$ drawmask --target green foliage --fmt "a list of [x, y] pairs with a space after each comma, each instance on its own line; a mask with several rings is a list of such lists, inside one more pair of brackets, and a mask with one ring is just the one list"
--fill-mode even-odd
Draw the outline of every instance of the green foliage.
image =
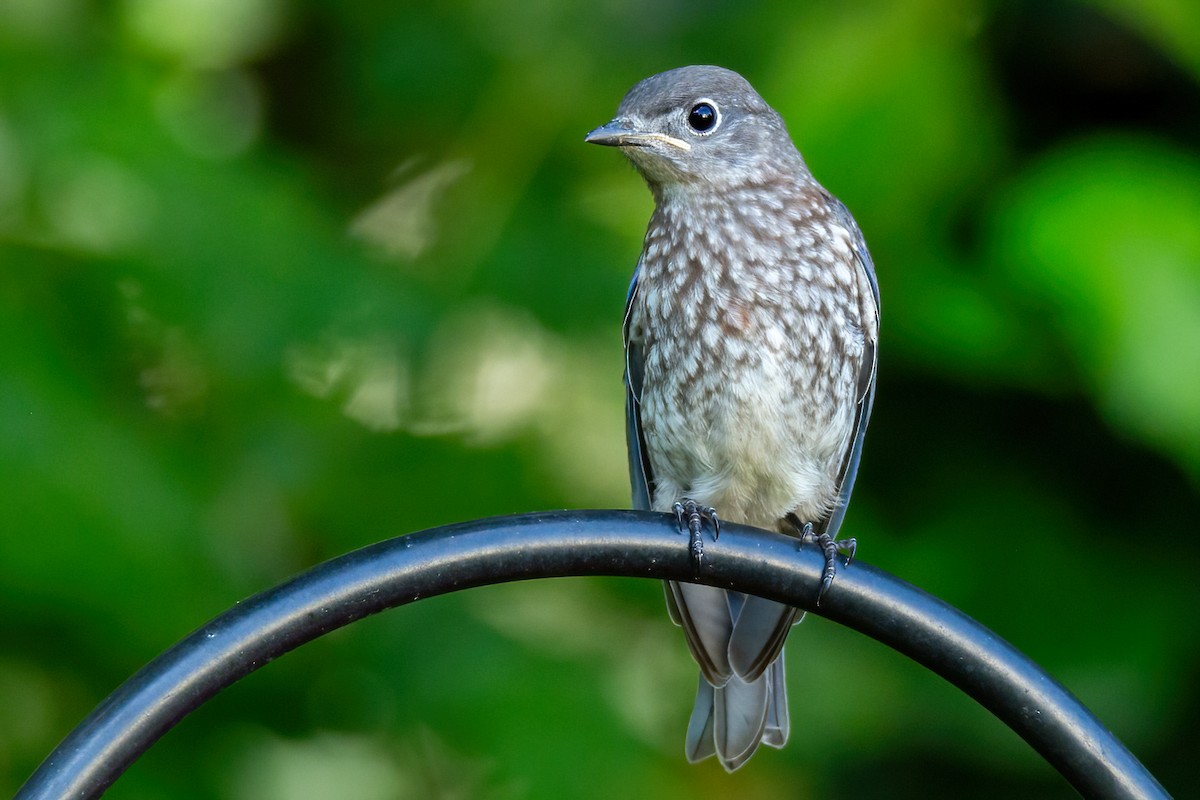
[[[467, 518], [555, 507], [626, 505], [619, 324], [624, 293], [651, 204], [647, 191], [616, 155], [581, 143], [638, 78], [689, 62], [738, 68], [784, 115], [816, 175], [855, 211], [876, 259], [884, 310], [877, 408], [846, 533], [859, 537], [861, 556], [968, 611], [1063, 679], [1179, 796], [1197, 788], [1186, 733], [1200, 710], [1195, 689], [1200, 440], [1200, 17], [1185, 1], [1064, 3], [715, 3], [337, 4], [276, 0], [0, 0], [0, 699], [0, 795], [10, 794], [93, 705], [150, 658], [228, 606], [322, 560], [387, 537]], [[713, 763], [688, 767], [681, 749], [696, 673], [650, 582], [578, 580], [502, 586], [426, 601], [332, 634], [247, 678], [180, 725], [113, 787], [110, 797], [306, 798], [1065, 796], [1070, 791], [1022, 742], [955, 690], [884, 649], [813, 617], [789, 644], [794, 741], [727, 778]]]

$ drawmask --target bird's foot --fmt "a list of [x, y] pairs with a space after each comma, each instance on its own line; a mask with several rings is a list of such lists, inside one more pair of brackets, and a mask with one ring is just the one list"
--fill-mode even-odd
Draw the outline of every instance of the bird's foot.
[[695, 501], [686, 498], [673, 504], [673, 509], [680, 531], [690, 533], [689, 551], [697, 567], [702, 563], [704, 553], [702, 535], [703, 524], [706, 519], [713, 525], [714, 541], [719, 538], [720, 524], [716, 509], [710, 506], [700, 506]]
[[827, 533], [815, 534], [811, 523], [805, 523], [801, 532], [802, 543], [813, 542], [822, 549], [825, 560], [821, 583], [817, 596], [816, 604], [819, 608], [822, 599], [832, 584], [837, 572], [837, 558], [839, 551], [846, 554], [845, 566], [849, 566], [853, 561], [856, 550], [856, 538], [851, 538], [836, 540]]

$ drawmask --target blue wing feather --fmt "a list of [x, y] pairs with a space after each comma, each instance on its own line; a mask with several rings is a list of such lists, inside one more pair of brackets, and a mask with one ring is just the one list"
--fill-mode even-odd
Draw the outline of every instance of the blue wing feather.
[[630, 335], [631, 306], [637, 290], [638, 274], [636, 269], [627, 294], [624, 318], [623, 333], [625, 352], [626, 422], [627, 447], [633, 507], [640, 510], [650, 510], [653, 493], [653, 478], [643, 435], [640, 413], [644, 355], [641, 342]]
[[[852, 444], [843, 461], [838, 478], [838, 500], [830, 516], [823, 524], [815, 527], [835, 538], [846, 512], [859, 466], [862, 448], [874, 400], [877, 368], [877, 341], [873, 338], [868, 338], [859, 374], [859, 398], [853, 427]], [[878, 317], [880, 305], [878, 285], [873, 262], [860, 229], [847, 208], [839, 199], [829, 195], [830, 205], [838, 222], [851, 232], [854, 238], [854, 247], [858, 268], [863, 271], [871, 288], [874, 312]]]

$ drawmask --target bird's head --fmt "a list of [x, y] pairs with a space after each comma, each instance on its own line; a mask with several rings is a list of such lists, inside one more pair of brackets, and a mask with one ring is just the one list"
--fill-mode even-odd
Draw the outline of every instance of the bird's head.
[[621, 148], [654, 191], [679, 189], [733, 186], [769, 180], [773, 174], [789, 174], [805, 168], [781, 118], [738, 73], [715, 66], [687, 66], [658, 74], [640, 81], [624, 97], [613, 120], [587, 134], [585, 142]]

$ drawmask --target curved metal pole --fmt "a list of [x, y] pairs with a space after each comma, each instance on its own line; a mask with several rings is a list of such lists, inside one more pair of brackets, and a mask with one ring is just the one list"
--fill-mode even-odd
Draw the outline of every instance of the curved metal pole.
[[841, 570], [818, 611], [813, 607], [824, 559], [815, 547], [798, 547], [796, 539], [735, 524], [723, 524], [721, 540], [706, 544], [704, 562], [697, 571], [689, 555], [688, 537], [678, 534], [673, 516], [630, 511], [567, 511], [510, 516], [462, 523], [388, 540], [328, 561], [225, 612], [158, 657], [123, 684], [66, 737], [19, 791], [18, 800], [99, 797], [137, 758], [175, 724], [222, 689], [288, 651], [360, 618], [423, 598], [477, 586], [531, 578], [600, 575], [676, 579], [732, 588], [805, 608], [875, 638], [943, 676], [989, 709], [1037, 750], [1086, 798], [1166, 798], [1166, 792], [1135, 758], [1073, 695], [1010, 645], [957, 610], [914, 587], [862, 563]]

